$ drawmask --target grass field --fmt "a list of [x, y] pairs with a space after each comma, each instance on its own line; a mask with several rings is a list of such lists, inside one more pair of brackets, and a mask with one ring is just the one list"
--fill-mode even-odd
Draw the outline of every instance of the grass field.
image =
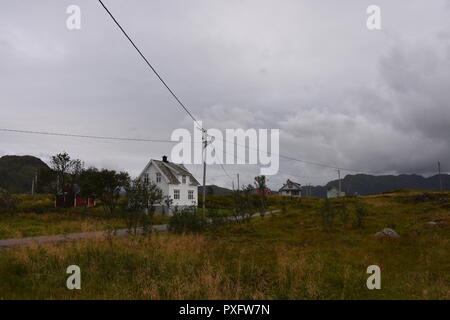
[[[4, 250], [0, 251], [0, 299], [7, 299], [267, 299], [450, 299], [450, 193], [397, 192], [390, 194], [346, 199], [347, 218], [341, 213], [342, 199], [331, 201], [337, 216], [331, 224], [324, 225], [320, 213], [325, 200], [305, 199], [287, 206], [283, 212], [272, 216], [256, 217], [249, 223], [234, 223], [200, 234], [158, 234], [120, 238], [109, 238], [52, 245]], [[81, 267], [82, 289], [70, 291], [66, 287], [66, 268], [73, 263]], [[367, 290], [367, 267], [374, 264], [381, 266], [382, 290]], [[374, 233], [386, 227], [394, 228], [401, 237], [396, 239], [373, 237]], [[365, 214], [360, 227], [355, 224], [357, 205], [364, 206]], [[429, 221], [435, 221], [437, 226], [428, 226]]]
[[88, 216], [78, 213], [56, 213], [52, 212], [50, 213], [37, 214], [29, 213], [5, 214], [0, 215], [0, 239], [18, 238], [40, 236], [59, 234], [74, 233], [91, 231], [104, 230], [111, 228], [125, 228], [125, 223], [120, 219], [109, 219], [98, 217]]
[[[118, 215], [115, 217], [111, 217], [105, 213], [101, 205], [94, 208], [54, 208], [53, 196], [49, 195], [13, 195], [19, 202], [18, 207], [10, 211], [3, 209], [0, 213], [0, 239], [20, 238], [72, 233], [107, 230], [122, 228], [126, 228], [126, 221]], [[168, 216], [155, 215], [154, 220], [154, 224], [163, 224], [168, 222]]]

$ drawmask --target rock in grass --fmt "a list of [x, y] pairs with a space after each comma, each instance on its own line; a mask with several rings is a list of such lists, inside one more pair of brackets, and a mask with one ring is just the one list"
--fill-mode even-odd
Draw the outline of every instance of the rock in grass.
[[398, 238], [400, 237], [393, 229], [389, 228], [382, 229], [384, 230], [375, 233], [375, 237], [385, 237], [394, 238]]
[[434, 221], [430, 221], [426, 223], [428, 227], [429, 226], [432, 227], [437, 226], [437, 222]]

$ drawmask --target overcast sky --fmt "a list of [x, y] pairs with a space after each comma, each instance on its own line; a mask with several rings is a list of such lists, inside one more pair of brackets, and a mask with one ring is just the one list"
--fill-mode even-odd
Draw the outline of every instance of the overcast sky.
[[[209, 128], [280, 128], [280, 153], [307, 160], [375, 173], [417, 173], [427, 175], [435, 173], [438, 159], [446, 172], [450, 166], [450, 0], [370, 0], [322, 0], [217, 0], [151, 0], [103, 0], [169, 84], [200, 120]], [[193, 124], [140, 59], [97, 1], [91, 0], [16, 1], [1, 0], [0, 8], [0, 128], [61, 132], [77, 134], [157, 139], [169, 139], [173, 129], [186, 128], [192, 131]], [[64, 150], [89, 165], [129, 171], [133, 175], [138, 175], [150, 158], [158, 159], [164, 154], [170, 155], [171, 144], [90, 140], [0, 132], [0, 156], [8, 154], [33, 155], [47, 161], [51, 155]], [[337, 177], [335, 170], [281, 159], [279, 175], [269, 177], [270, 187], [277, 188], [288, 177], [302, 184], [322, 184]], [[366, 26], [366, 8], [373, 3], [381, 7], [382, 30], [370, 32]], [[81, 7], [81, 30], [68, 30], [66, 9], [71, 3]], [[258, 167], [225, 165], [229, 174], [241, 173], [241, 183], [250, 183]], [[231, 183], [219, 166], [210, 166], [208, 183], [231, 187]], [[194, 175], [201, 179], [201, 166], [189, 166]]]

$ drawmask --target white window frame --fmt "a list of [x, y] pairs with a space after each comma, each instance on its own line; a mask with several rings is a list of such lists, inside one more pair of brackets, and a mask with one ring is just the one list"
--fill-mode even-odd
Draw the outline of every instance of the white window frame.
[[173, 192], [173, 197], [175, 200], [179, 200], [180, 198], [180, 189], [174, 189]]
[[159, 183], [161, 182], [161, 178], [162, 176], [160, 172], [157, 172], [156, 175], [156, 182]]
[[187, 178], [184, 174], [182, 177], [182, 183], [185, 184], [186, 184]]
[[146, 173], [144, 175], [144, 183], [147, 183], [148, 185], [149, 181], [149, 175], [150, 174]]
[[188, 190], [188, 200], [194, 200], [194, 190]]

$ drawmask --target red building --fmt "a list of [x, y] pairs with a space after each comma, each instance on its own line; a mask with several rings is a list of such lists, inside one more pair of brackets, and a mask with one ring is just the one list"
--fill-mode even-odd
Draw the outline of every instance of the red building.
[[97, 204], [94, 197], [82, 197], [80, 194], [80, 190], [78, 186], [74, 185], [74, 186], [64, 188], [63, 192], [57, 195], [55, 199], [55, 207], [62, 207], [66, 208], [71, 207], [93, 207]]

